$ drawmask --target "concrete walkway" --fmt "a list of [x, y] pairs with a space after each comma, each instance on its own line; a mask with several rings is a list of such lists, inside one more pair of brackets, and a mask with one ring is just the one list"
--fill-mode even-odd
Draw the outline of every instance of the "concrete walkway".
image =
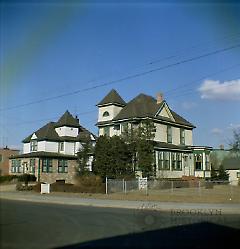
[[240, 204], [228, 204], [188, 203], [165, 202], [149, 201], [139, 201], [117, 200], [100, 199], [86, 198], [82, 198], [68, 194], [61, 195], [47, 194], [41, 194], [30, 192], [18, 192], [11, 191], [7, 192], [0, 192], [0, 198], [3, 199], [25, 201], [35, 202], [42, 203], [48, 203], [70, 205], [79, 205], [100, 207], [119, 208], [138, 209], [151, 210], [162, 211], [166, 211], [196, 214], [199, 213], [211, 214], [215, 213], [230, 214], [240, 214]]

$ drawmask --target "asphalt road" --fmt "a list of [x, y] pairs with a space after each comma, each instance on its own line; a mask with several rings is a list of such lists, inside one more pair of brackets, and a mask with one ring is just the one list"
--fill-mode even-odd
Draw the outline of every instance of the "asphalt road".
[[219, 248], [229, 247], [230, 243], [237, 242], [240, 234], [240, 215], [228, 215], [218, 211], [204, 212], [200, 210], [175, 210], [171, 212], [167, 212], [151, 211], [140, 208], [137, 210], [110, 208], [104, 208], [50, 204], [36, 203], [16, 201], [1, 200], [1, 219], [0, 223], [1, 235], [1, 248], [22, 248], [26, 249], [31, 248], [57, 248], [61, 247], [68, 248], [122, 248], [126, 247], [131, 248], [193, 248], [193, 244], [197, 248], [211, 248], [216, 246]]

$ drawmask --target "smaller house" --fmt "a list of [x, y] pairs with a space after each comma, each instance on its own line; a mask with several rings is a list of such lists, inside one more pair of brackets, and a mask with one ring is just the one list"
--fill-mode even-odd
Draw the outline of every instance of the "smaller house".
[[222, 165], [229, 175], [229, 180], [232, 185], [238, 185], [240, 181], [240, 157], [226, 157], [228, 158], [224, 158], [223, 162], [222, 160]]
[[[21, 174], [25, 173], [34, 174], [37, 178], [38, 181], [52, 183], [56, 181], [64, 181], [67, 183], [74, 183], [74, 178], [77, 172], [77, 153], [83, 148], [83, 144], [86, 142], [86, 138], [89, 140], [91, 145], [94, 146], [96, 141], [95, 135], [80, 125], [77, 117], [73, 117], [67, 110], [57, 122], [50, 122], [31, 134], [23, 140], [23, 154], [12, 156], [10, 163], [10, 174]], [[88, 166], [90, 172], [92, 169], [93, 155], [89, 155]]]
[[15, 149], [11, 149], [6, 146], [7, 147], [1, 148], [0, 149], [0, 175], [9, 175], [9, 157], [16, 155], [20, 154], [19, 153], [19, 150]]
[[237, 185], [240, 178], [240, 157], [234, 154], [229, 150], [225, 150], [223, 146], [221, 145], [219, 149], [213, 149], [213, 150], [210, 155], [210, 160], [211, 166], [215, 171], [219, 170], [220, 165], [222, 165], [229, 175], [229, 180], [232, 185]]

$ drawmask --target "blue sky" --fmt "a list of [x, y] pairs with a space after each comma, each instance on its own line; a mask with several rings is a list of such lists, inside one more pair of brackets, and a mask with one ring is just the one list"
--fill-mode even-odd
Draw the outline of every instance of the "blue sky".
[[[23, 139], [49, 121], [55, 121], [68, 109], [73, 115], [78, 114], [81, 124], [96, 134], [97, 109], [96, 105], [112, 88], [116, 89], [126, 102], [140, 93], [156, 96], [156, 92], [162, 92], [170, 108], [197, 126], [194, 132], [194, 144], [218, 147], [220, 143], [227, 145], [234, 128], [240, 127], [240, 14], [240, 5], [233, 1], [224, 1], [196, 4], [192, 1], [123, 1], [119, 3], [112, 1], [1, 1], [1, 25], [0, 64], [1, 68], [0, 89], [0, 146], [6, 145], [19, 148]], [[63, 97], [53, 97], [75, 92], [79, 92]], [[118, 80], [128, 76], [134, 76], [127, 80]], [[80, 91], [90, 87], [94, 89]], [[92, 87], [107, 84], [97, 88]]]

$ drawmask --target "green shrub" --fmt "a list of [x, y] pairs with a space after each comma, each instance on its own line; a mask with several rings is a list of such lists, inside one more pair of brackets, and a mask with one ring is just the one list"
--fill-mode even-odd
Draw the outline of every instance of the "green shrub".
[[18, 178], [18, 176], [14, 175], [6, 175], [4, 176], [0, 176], [0, 183], [7, 182], [11, 182], [13, 180]]

